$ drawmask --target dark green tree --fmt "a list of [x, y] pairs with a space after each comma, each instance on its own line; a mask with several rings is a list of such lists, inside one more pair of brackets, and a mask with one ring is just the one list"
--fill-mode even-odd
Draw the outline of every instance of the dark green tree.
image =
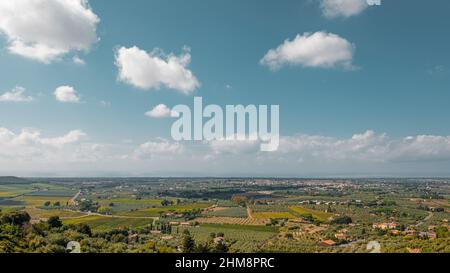
[[[186, 233], [184, 233], [182, 245], [182, 249], [184, 253], [194, 253], [196, 249], [195, 242], [195, 241], [189, 233], [189, 231]], [[187, 231], [186, 229], [185, 231]]]
[[59, 217], [57, 216], [52, 216], [47, 220], [47, 224], [52, 228], [57, 228], [62, 227], [62, 223]]

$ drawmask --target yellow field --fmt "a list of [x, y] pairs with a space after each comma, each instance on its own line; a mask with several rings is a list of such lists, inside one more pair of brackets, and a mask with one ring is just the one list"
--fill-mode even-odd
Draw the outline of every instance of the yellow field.
[[302, 207], [298, 206], [290, 206], [289, 209], [299, 214], [310, 214], [315, 218], [322, 221], [327, 221], [331, 216], [332, 218], [333, 214], [315, 210]]

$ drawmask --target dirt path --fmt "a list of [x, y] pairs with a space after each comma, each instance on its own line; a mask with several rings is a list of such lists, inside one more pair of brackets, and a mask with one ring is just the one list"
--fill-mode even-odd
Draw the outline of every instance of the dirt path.
[[249, 219], [253, 219], [252, 212], [250, 208], [250, 207], [247, 206], [247, 214]]
[[419, 227], [429, 220], [433, 217], [433, 212], [428, 212], [428, 215], [423, 219], [416, 224], [416, 227]]
[[69, 204], [72, 205], [76, 203], [76, 199], [78, 198], [81, 193], [81, 190], [79, 191], [69, 200]]

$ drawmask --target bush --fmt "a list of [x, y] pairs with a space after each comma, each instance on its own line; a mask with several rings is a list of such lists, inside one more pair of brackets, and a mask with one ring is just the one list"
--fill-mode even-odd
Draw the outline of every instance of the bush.
[[52, 228], [58, 228], [62, 227], [62, 223], [59, 217], [57, 216], [53, 216], [51, 217], [47, 220], [47, 224]]
[[336, 218], [331, 221], [332, 224], [348, 224], [352, 223], [352, 218], [348, 216], [344, 216]]

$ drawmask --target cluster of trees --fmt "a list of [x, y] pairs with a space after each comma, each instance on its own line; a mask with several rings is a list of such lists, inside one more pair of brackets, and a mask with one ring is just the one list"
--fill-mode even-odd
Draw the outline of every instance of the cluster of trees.
[[163, 253], [176, 252], [176, 246], [172, 246], [163, 241], [159, 241], [155, 242], [153, 236], [148, 234], [144, 231], [133, 231], [126, 228], [122, 229], [116, 229], [105, 232], [101, 232], [93, 233], [88, 224], [68, 225], [64, 225], [59, 217], [55, 216], [51, 217], [46, 221], [32, 224], [30, 222], [31, 218], [27, 212], [21, 211], [8, 213], [0, 214], [0, 253], [65, 253], [71, 250], [66, 248], [70, 241], [75, 241], [80, 243], [82, 252], [93, 253], [122, 253], [126, 252], [147, 253]]
[[59, 208], [61, 205], [62, 204], [58, 201], [54, 202], [53, 205], [52, 204], [50, 201], [46, 201], [44, 204], [44, 207], [47, 208], [52, 206], [54, 207]]
[[182, 251], [185, 253], [227, 253], [229, 249], [226, 243], [223, 239], [225, 235], [222, 233], [211, 233], [208, 241], [204, 243], [196, 243], [194, 239], [191, 235], [187, 229], [183, 231]]
[[166, 222], [154, 221], [156, 222], [151, 223], [146, 231], [146, 232], [150, 233], [152, 230], [156, 230], [161, 232], [163, 234], [171, 234], [172, 232], [172, 225]]
[[85, 212], [92, 211], [90, 212], [97, 211], [99, 207], [99, 204], [90, 200], [84, 200], [79, 203], [79, 209], [82, 211], [87, 211]]
[[170, 206], [174, 204], [174, 202], [166, 199], [165, 199], [161, 201], [161, 206], [165, 207], [166, 206]]
[[444, 208], [440, 207], [435, 208], [431, 208], [428, 206], [420, 204], [421, 205], [417, 206], [417, 209], [428, 211], [439, 212], [444, 212], [445, 210]]
[[353, 222], [351, 217], [347, 216], [340, 216], [342, 217], [338, 217], [331, 220], [331, 224], [347, 225], [352, 223]]
[[239, 194], [236, 194], [231, 197], [231, 201], [236, 204], [242, 207], [246, 207], [246, 203], [250, 200], [249, 199], [247, 196]]

